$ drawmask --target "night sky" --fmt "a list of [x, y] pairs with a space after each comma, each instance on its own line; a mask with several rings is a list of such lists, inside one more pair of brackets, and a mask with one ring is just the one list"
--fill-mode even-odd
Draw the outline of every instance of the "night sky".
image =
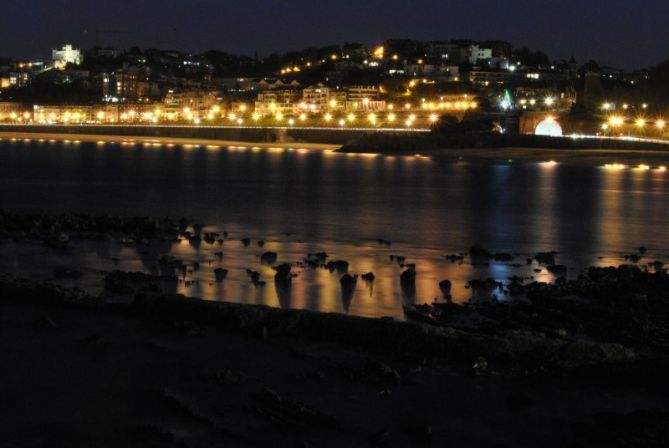
[[48, 57], [49, 49], [67, 42], [83, 48], [92, 47], [95, 41], [95, 29], [123, 31], [101, 35], [101, 43], [124, 48], [133, 45], [193, 51], [216, 49], [252, 55], [256, 50], [262, 55], [270, 52], [348, 42], [376, 43], [390, 37], [405, 37], [423, 40], [460, 38], [509, 40], [514, 45], [542, 49], [553, 58], [565, 58], [573, 55], [581, 62], [591, 58], [601, 63], [627, 68], [647, 67], [669, 57], [669, 1], [659, 0], [405, 0], [154, 0], [2, 0], [0, 7], [0, 55], [15, 57]]

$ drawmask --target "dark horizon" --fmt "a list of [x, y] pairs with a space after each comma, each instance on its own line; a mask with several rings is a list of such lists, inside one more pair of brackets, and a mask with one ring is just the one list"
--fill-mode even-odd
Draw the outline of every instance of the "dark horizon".
[[602, 64], [628, 69], [647, 68], [669, 58], [669, 51], [658, 43], [669, 41], [669, 30], [662, 22], [669, 14], [669, 5], [647, 0], [640, 0], [631, 5], [625, 0], [583, 2], [574, 0], [542, 5], [526, 0], [509, 0], [503, 4], [486, 0], [473, 0], [461, 3], [420, 0], [407, 4], [398, 0], [372, 1], [361, 4], [348, 0], [313, 3], [306, 0], [293, 0], [290, 5], [279, 9], [270, 0], [259, 0], [254, 2], [201, 0], [186, 3], [175, 0], [148, 0], [138, 5], [128, 0], [91, 4], [83, 0], [35, 0], [30, 7], [13, 0], [5, 9], [0, 22], [4, 35], [0, 42], [0, 56], [17, 58], [49, 58], [51, 49], [69, 43], [83, 49], [93, 47], [96, 41], [96, 30], [101, 30], [99, 43], [104, 46], [172, 49], [196, 53], [212, 49], [252, 56], [256, 51], [261, 55], [350, 42], [373, 45], [394, 37], [428, 40], [472, 39], [477, 40], [507, 40], [517, 47], [527, 47], [546, 52], [552, 60], [574, 57], [581, 63], [593, 59]]

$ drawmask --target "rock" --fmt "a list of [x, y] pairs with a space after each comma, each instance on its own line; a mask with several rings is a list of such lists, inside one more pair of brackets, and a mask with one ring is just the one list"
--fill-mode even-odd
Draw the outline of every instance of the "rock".
[[492, 256], [490, 252], [486, 249], [480, 246], [475, 245], [470, 248], [469, 253], [471, 258], [474, 259], [488, 259], [492, 258]]
[[539, 264], [546, 265], [555, 265], [555, 258], [557, 254], [557, 252], [540, 252], [535, 255], [535, 259]]
[[406, 257], [398, 255], [390, 255], [389, 257], [390, 261], [395, 261], [400, 265], [405, 263], [406, 259]]
[[220, 268], [214, 270], [215, 278], [216, 278], [216, 282], [222, 282], [226, 279], [228, 274], [228, 270]]
[[339, 272], [344, 273], [348, 272], [349, 267], [349, 263], [345, 261], [339, 260], [335, 260], [337, 261], [331, 261], [327, 263], [327, 267], [330, 272], [334, 272], [335, 271]]
[[567, 274], [567, 267], [563, 265], [551, 265], [546, 268], [548, 272], [556, 276], [557, 277], [565, 277]]
[[439, 287], [441, 292], [444, 297], [450, 297], [452, 286], [452, 284], [450, 280], [444, 280], [439, 283]]
[[478, 357], [472, 368], [474, 375], [479, 376], [485, 375], [488, 371], [489, 367], [486, 358], [482, 357]]
[[316, 253], [309, 253], [307, 256], [307, 260], [315, 262], [321, 264], [325, 263], [328, 257], [330, 256], [326, 253], [324, 252], [318, 252]]
[[243, 238], [241, 241], [242, 244], [246, 247], [248, 247], [251, 243], [251, 239], [249, 238]]
[[457, 262], [461, 262], [464, 261], [464, 257], [463, 255], [455, 254], [450, 254], [445, 256], [445, 258], [449, 261], [453, 263]]
[[340, 278], [340, 283], [344, 289], [354, 289], [357, 283], [357, 279], [353, 276], [349, 274], [346, 274]]
[[375, 279], [375, 275], [371, 272], [364, 274], [361, 276], [362, 280], [366, 281], [367, 282], [374, 282]]
[[514, 258], [514, 256], [513, 255], [509, 253], [505, 253], [501, 252], [502, 253], [495, 253], [493, 257], [495, 261], [500, 262], [512, 262]]
[[274, 267], [275, 272], [276, 270], [275, 280], [279, 282], [290, 282], [293, 276], [292, 272], [292, 268], [290, 264], [282, 264]]
[[275, 264], [278, 258], [278, 254], [275, 252], [269, 252], [269, 251], [264, 253], [260, 256], [260, 260], [262, 264], [271, 265]]

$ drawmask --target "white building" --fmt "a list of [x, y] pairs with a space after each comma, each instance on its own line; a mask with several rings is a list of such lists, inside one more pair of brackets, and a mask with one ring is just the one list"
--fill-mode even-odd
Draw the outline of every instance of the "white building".
[[72, 63], [78, 65], [83, 62], [83, 57], [81, 51], [72, 47], [73, 46], [68, 44], [61, 49], [54, 49], [52, 52], [52, 57], [53, 63], [55, 68], [62, 69], [68, 64]]

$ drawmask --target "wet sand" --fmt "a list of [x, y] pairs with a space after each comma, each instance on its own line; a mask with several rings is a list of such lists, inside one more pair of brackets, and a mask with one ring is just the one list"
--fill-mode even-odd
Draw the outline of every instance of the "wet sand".
[[440, 356], [425, 357], [393, 348], [379, 349], [304, 338], [251, 328], [241, 332], [227, 325], [215, 325], [177, 317], [147, 316], [136, 311], [66, 303], [36, 303], [0, 296], [0, 352], [4, 367], [0, 371], [0, 425], [4, 447], [85, 446], [167, 447], [252, 446], [366, 447], [371, 446], [531, 447], [661, 446], [669, 440], [664, 430], [667, 398], [663, 368], [621, 371], [608, 367], [592, 371], [570, 372], [509, 369], [492, 362], [482, 373], [471, 367], [478, 361]]
[[290, 143], [274, 142], [252, 142], [191, 138], [132, 136], [85, 134], [22, 132], [0, 132], [0, 139], [73, 141], [86, 142], [123, 143], [174, 145], [196, 145], [212, 147], [222, 147], [277, 148], [294, 148], [316, 150], [337, 150], [341, 145], [294, 142]]

